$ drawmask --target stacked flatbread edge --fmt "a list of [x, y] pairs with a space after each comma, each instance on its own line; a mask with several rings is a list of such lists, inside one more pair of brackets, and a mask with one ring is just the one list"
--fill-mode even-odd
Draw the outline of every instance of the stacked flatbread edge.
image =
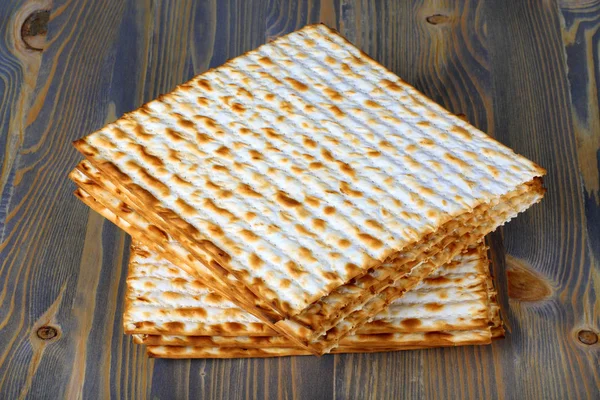
[[543, 197], [541, 180], [544, 170], [433, 103], [324, 25], [312, 25], [278, 39], [199, 76], [74, 144], [87, 158], [70, 175], [79, 186], [77, 195], [94, 209], [105, 208], [121, 220], [135, 240], [152, 245], [152, 251], [186, 271], [305, 352], [323, 355], [337, 346], [446, 263]]
[[[180, 358], [217, 358], [272, 357], [310, 354], [239, 308], [181, 269], [161, 258], [141, 243], [133, 243], [128, 273], [124, 322], [126, 333], [133, 334], [135, 343], [147, 345], [147, 352], [151, 357]], [[393, 351], [435, 347], [488, 344], [491, 340], [503, 337], [504, 331], [484, 245], [481, 243], [472, 247], [432, 274], [415, 289], [391, 305], [355, 334], [345, 338], [333, 352], [339, 353]], [[110, 211], [96, 205], [96, 209], [109, 220], [127, 231], [127, 224]], [[80, 198], [92, 206], [94, 200], [84, 194]]]
[[[242, 357], [265, 357], [310, 354], [285, 337], [277, 334], [254, 317], [213, 292], [202, 283], [167, 261], [158, 257], [141, 244], [134, 244], [131, 249], [124, 316], [126, 326], [141, 326], [130, 330], [136, 343], [145, 344], [150, 355], [156, 357], [212, 357], [219, 358]], [[448, 346], [487, 344], [504, 333], [484, 245], [480, 244], [469, 249], [420, 283], [415, 289], [396, 301], [353, 335], [343, 338], [333, 353], [368, 352], [387, 351]], [[182, 328], [176, 336], [167, 324], [172, 327], [178, 324]]]

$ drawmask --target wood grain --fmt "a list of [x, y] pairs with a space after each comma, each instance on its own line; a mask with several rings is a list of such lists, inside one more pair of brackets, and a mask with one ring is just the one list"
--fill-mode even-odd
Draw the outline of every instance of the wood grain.
[[555, 288], [555, 295], [547, 301], [534, 305], [517, 301], [510, 301], [511, 340], [504, 343], [512, 355], [503, 354], [502, 363], [508, 373], [503, 376], [507, 385], [530, 398], [598, 397], [600, 373], [598, 369], [598, 347], [580, 345], [575, 333], [586, 325], [598, 331], [597, 284], [591, 284], [597, 277], [598, 265], [590, 249], [578, 163], [577, 143], [569, 110], [571, 105], [560, 30], [559, 10], [555, 3], [547, 2], [542, 6], [517, 1], [491, 4], [490, 14], [506, 16], [506, 21], [496, 20], [488, 27], [490, 42], [495, 44], [491, 59], [494, 66], [493, 82], [495, 95], [495, 136], [548, 167], [548, 176], [545, 180], [548, 191], [543, 207], [536, 208], [504, 228], [504, 245], [510, 255], [530, 265]]
[[[600, 398], [600, 344], [582, 344], [579, 331], [599, 332], [600, 189], [599, 41], [600, 1], [524, 1], [422, 0], [414, 2], [351, 0], [252, 1], [234, 0], [127, 1], [115, 0], [3, 0], [0, 15], [0, 195], [0, 398], [7, 398], [233, 398], [373, 398], [508, 398], [529, 399]], [[282, 34], [319, 20], [335, 27], [365, 51], [438, 102], [549, 169], [545, 201], [491, 237], [492, 257], [509, 330], [508, 338], [487, 347], [443, 349], [364, 355], [345, 355], [256, 360], [151, 360], [122, 333], [121, 316], [128, 237], [75, 200], [66, 175], [79, 159], [69, 142], [98, 128], [193, 76]], [[22, 41], [22, 24], [36, 11], [49, 10], [48, 31]], [[529, 298], [522, 288], [534, 281], [545, 295]], [[37, 335], [42, 326], [56, 330], [57, 336], [45, 341]]]
[[[564, 45], [570, 95], [572, 100], [570, 110], [576, 139], [580, 173], [584, 187], [583, 194], [589, 244], [597, 266], [600, 261], [600, 195], [600, 1], [579, 2], [575, 1], [560, 1], [562, 41]], [[596, 284], [595, 293], [600, 292], [600, 287]]]

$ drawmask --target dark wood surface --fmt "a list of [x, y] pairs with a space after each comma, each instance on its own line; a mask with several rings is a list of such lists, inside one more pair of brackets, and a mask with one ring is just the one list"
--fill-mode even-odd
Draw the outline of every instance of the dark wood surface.
[[[600, 398], [600, 343], [592, 344], [600, 327], [600, 1], [535, 0], [431, 1], [305, 0], [301, 1], [205, 0], [156, 1], [152, 0], [0, 0], [0, 337], [0, 399], [31, 398], [177, 398], [284, 398], [288, 399], [337, 398], [541, 399]], [[70, 143], [193, 76], [276, 37], [318, 20], [335, 27], [361, 48], [441, 104], [548, 169], [546, 200], [490, 237], [509, 332], [506, 339], [489, 346], [377, 354], [250, 360], [152, 360], [122, 332], [121, 316], [128, 237], [72, 197], [73, 186], [65, 176], [80, 158]]]

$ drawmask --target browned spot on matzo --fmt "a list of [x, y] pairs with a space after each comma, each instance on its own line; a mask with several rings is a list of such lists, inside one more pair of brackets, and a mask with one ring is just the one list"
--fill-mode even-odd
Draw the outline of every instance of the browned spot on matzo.
[[245, 196], [253, 197], [258, 198], [262, 197], [262, 195], [251, 188], [249, 185], [245, 184], [240, 184], [237, 189], [239, 193], [243, 194]]
[[208, 107], [210, 103], [210, 101], [205, 97], [198, 96], [196, 99], [196, 102], [202, 107]]
[[325, 95], [329, 98], [334, 101], [339, 101], [343, 99], [343, 96], [338, 92], [337, 91], [330, 88], [325, 88], [324, 91]]
[[222, 157], [229, 158], [231, 158], [231, 152], [229, 148], [225, 146], [221, 146], [214, 152], [217, 154]]
[[310, 262], [316, 262], [317, 260], [314, 256], [312, 252], [308, 248], [304, 247], [300, 247], [299, 249], [299, 253], [302, 258]]
[[382, 81], [381, 79], [381, 85], [390, 90], [396, 92], [400, 92], [402, 91], [402, 87], [399, 85], [387, 79], [383, 79]]
[[436, 312], [434, 311], [439, 311], [444, 308], [444, 305], [439, 303], [429, 303], [424, 305], [426, 310]]
[[416, 318], [408, 318], [401, 321], [402, 326], [410, 330], [414, 330], [416, 328], [422, 325], [422, 321], [420, 319]]
[[240, 231], [240, 235], [246, 240], [253, 242], [258, 240], [259, 238], [255, 233], [249, 230], [245, 229], [244, 229]]
[[265, 159], [264, 158], [262, 154], [256, 150], [253, 150], [253, 149], [249, 151], [249, 153], [252, 159], [256, 161], [261, 160]]
[[343, 249], [347, 248], [351, 246], [351, 242], [349, 240], [345, 239], [340, 239], [338, 242], [339, 246]]
[[298, 232], [304, 236], [313, 237], [317, 237], [316, 235], [307, 229], [302, 225], [296, 223], [295, 228]]
[[305, 195], [304, 201], [309, 205], [313, 207], [319, 207], [321, 203], [321, 201], [317, 198], [313, 196], [307, 195]]
[[378, 103], [372, 100], [366, 100], [365, 103], [366, 106], [372, 108], [382, 108], [382, 106]]
[[250, 266], [254, 269], [259, 269], [264, 265], [264, 261], [257, 255], [254, 253], [253, 252], [250, 256], [249, 260]]
[[303, 204], [298, 201], [290, 197], [285, 193], [281, 191], [277, 193], [275, 197], [277, 201], [281, 204], [286, 207], [299, 207]]
[[450, 129], [450, 131], [462, 137], [467, 140], [471, 140], [472, 138], [472, 136], [470, 132], [469, 132], [465, 129], [459, 126], [452, 126]]
[[209, 143], [213, 140], [210, 136], [206, 134], [201, 132], [197, 132], [196, 135], [196, 140], [201, 144], [205, 144]]
[[355, 275], [362, 271], [356, 264], [352, 263], [348, 263], [345, 265], [345, 269], [347, 273], [351, 275]]
[[183, 118], [179, 118], [181, 119], [178, 119], [177, 124], [181, 127], [185, 129], [191, 129], [195, 128], [195, 124], [191, 121], [187, 119]]
[[185, 137], [180, 133], [175, 130], [170, 128], [166, 128], [165, 131], [165, 135], [170, 139], [175, 142], [181, 142], [185, 141]]
[[304, 137], [303, 139], [303, 143], [309, 148], [316, 148], [317, 146], [317, 142], [307, 137]]
[[294, 277], [297, 278], [301, 277], [304, 273], [305, 275], [307, 273], [300, 267], [295, 263], [291, 261], [288, 261], [285, 265], [286, 270]]
[[361, 234], [358, 234], [359, 238], [370, 247], [375, 249], [379, 248], [383, 246], [383, 242], [380, 240], [368, 234], [364, 233], [360, 233]]
[[316, 218], [313, 220], [313, 224], [314, 228], [320, 231], [324, 231], [325, 230], [327, 225], [325, 221], [324, 220], [319, 218]]
[[340, 191], [346, 195], [351, 196], [349, 197], [354, 197], [358, 198], [363, 197], [363, 193], [357, 190], [352, 189], [350, 185], [346, 182], [342, 181], [340, 184]]
[[202, 88], [208, 91], [212, 91], [212, 87], [210, 83], [206, 80], [202, 79], [199, 79], [196, 83]]
[[298, 90], [299, 91], [304, 92], [308, 90], [308, 86], [301, 82], [293, 78], [288, 77], [284, 80], [294, 87], [294, 89]]
[[331, 105], [327, 107], [329, 108], [329, 109], [335, 116], [340, 118], [345, 116], [346, 114], [338, 107], [334, 105]]
[[469, 169], [470, 165], [465, 162], [457, 157], [450, 153], [444, 153], [444, 158], [453, 164], [463, 169]]
[[243, 113], [247, 110], [246, 109], [241, 103], [237, 103], [237, 102], [232, 105], [232, 110], [237, 113]]
[[365, 221], [366, 226], [379, 231], [384, 231], [385, 229], [380, 223], [375, 220], [370, 219]]
[[204, 202], [204, 206], [216, 214], [229, 218], [232, 221], [237, 219], [234, 214], [229, 211], [226, 209], [218, 206], [210, 199], [205, 199]]
[[269, 57], [261, 57], [259, 60], [259, 62], [265, 65], [272, 66], [274, 66], [275, 65]]

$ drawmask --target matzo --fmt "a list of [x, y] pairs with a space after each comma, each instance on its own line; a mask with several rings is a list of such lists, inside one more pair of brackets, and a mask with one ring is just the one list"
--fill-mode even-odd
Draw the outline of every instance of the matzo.
[[[163, 291], [170, 292], [172, 296], [167, 298], [167, 306], [172, 306], [177, 303], [172, 297], [195, 304], [199, 301], [196, 296], [201, 295], [219, 303], [219, 308], [230, 318], [240, 314], [240, 309], [219, 295], [219, 289], [206, 285], [214, 283], [202, 276], [202, 281], [190, 280], [190, 276], [198, 276], [193, 272], [186, 272], [163, 259], [158, 258], [153, 252], [141, 245], [137, 245], [132, 247], [132, 257], [128, 281], [128, 301], [132, 291], [149, 287], [157, 290], [159, 294]], [[183, 318], [171, 317], [163, 310], [160, 314], [167, 319], [162, 322], [141, 320], [139, 316], [144, 310], [146, 303], [164, 304], [164, 300], [160, 300], [149, 293], [144, 293], [142, 303], [138, 302], [137, 307], [131, 302], [127, 301], [124, 321], [126, 332], [148, 333], [153, 334], [168, 332], [176, 334], [229, 335], [263, 336], [277, 334], [269, 326], [256, 319], [234, 320], [219, 321], [211, 324], [206, 320], [199, 321], [188, 318], [193, 314], [193, 310], [185, 309], [180, 312]], [[474, 302], [479, 306], [478, 311], [483, 308], [482, 297], [485, 292], [482, 280], [483, 274], [481, 249], [477, 252], [471, 251], [462, 255], [456, 260], [446, 265], [422, 285], [422, 290], [409, 292], [403, 302], [408, 303], [415, 299], [435, 301], [444, 298]], [[358, 333], [408, 332], [418, 330], [438, 330], [474, 328], [486, 327], [488, 319], [480, 315], [477, 319], [473, 308], [467, 309], [453, 317], [439, 318], [432, 314], [419, 320], [416, 327], [414, 319], [400, 320], [396, 318], [407, 308], [406, 304], [392, 304], [391, 308], [379, 315], [387, 318], [376, 318], [376, 322], [361, 329]], [[127, 221], [136, 213], [129, 212], [125, 214], [125, 218], [119, 218], [112, 212], [98, 203], [83, 191], [79, 189], [77, 196], [108, 219], [132, 234], [139, 240], [145, 237], [140, 235], [143, 225], [133, 230]], [[157, 249], [155, 242], [147, 239], [146, 243], [152, 243], [152, 248]], [[461, 292], [462, 287], [467, 287], [469, 292]], [[469, 275], [477, 272], [475, 278]], [[204, 309], [197, 314], [205, 314]], [[445, 274], [442, 280], [439, 274]], [[466, 319], [469, 325], [464, 326]], [[145, 231], [151, 230], [145, 226]]]
[[[170, 335], [134, 335], [136, 342], [149, 345], [148, 352], [152, 357], [185, 358], [268, 357], [311, 354], [293, 346], [289, 339], [274, 334], [268, 326], [257, 321], [248, 322], [252, 317], [206, 289], [201, 282], [191, 280], [191, 276], [173, 265], [155, 256], [143, 246], [133, 246], [130, 264], [125, 319], [131, 314], [135, 331], [150, 329], [155, 333], [170, 333]], [[483, 246], [478, 246], [440, 268], [400, 302], [393, 303], [389, 310], [380, 315], [357, 334], [346, 338], [333, 353], [392, 351], [444, 346], [452, 346], [489, 343], [490, 338], [501, 337], [503, 333], [494, 291], [488, 271]], [[208, 325], [204, 317], [207, 313], [203, 299], [211, 306], [224, 307], [222, 313], [230, 320]], [[151, 315], [159, 314], [162, 321], [147, 321], [135, 322], [135, 318], [149, 311], [137, 309], [135, 303], [144, 307], [152, 304]], [[125, 228], [124, 222], [106, 210], [100, 209], [103, 215]], [[227, 336], [173, 336], [173, 334], [206, 334]], [[226, 337], [235, 334], [262, 336], [251, 338], [247, 336]], [[481, 308], [488, 308], [489, 318], [480, 312]], [[179, 311], [169, 312], [169, 308], [180, 306]], [[441, 331], [444, 329], [465, 329], [458, 331]], [[183, 322], [174, 315], [185, 316]], [[490, 304], [484, 305], [486, 297]], [[199, 291], [202, 297], [195, 298]]]
[[[503, 338], [504, 330], [497, 326], [491, 328], [491, 339], [489, 329], [479, 329], [459, 331], [453, 331], [382, 335], [350, 336], [344, 339], [348, 344], [335, 348], [330, 352], [335, 354], [346, 353], [364, 353], [385, 352], [471, 345], [485, 345], [496, 339]], [[294, 347], [252, 347], [244, 344], [236, 346], [205, 346], [157, 344], [155, 345], [147, 345], [147, 352], [150, 357], [161, 358], [256, 358], [310, 355], [310, 352]], [[144, 343], [143, 339], [136, 339], [136, 343]], [[159, 338], [156, 342], [164, 342]], [[183, 339], [187, 337], [179, 337]]]
[[[255, 336], [256, 330], [248, 320], [251, 315], [242, 316], [243, 310], [237, 309], [234, 304], [222, 299], [204, 300], [210, 292], [191, 276], [177, 269], [167, 261], [155, 256], [139, 244], [133, 244], [132, 249], [126, 296], [130, 305], [125, 312], [125, 319], [132, 321], [141, 318], [151, 318], [157, 327], [170, 322], [181, 322], [182, 318], [190, 325], [195, 325], [200, 329], [187, 332], [191, 336], [157, 335], [135, 335], [135, 342], [149, 345], [149, 353], [154, 356], [211, 357], [240, 354], [256, 357], [263, 354], [256, 349], [262, 349], [272, 356], [279, 355], [308, 354], [300, 351], [287, 337], [262, 334]], [[439, 269], [408, 295], [392, 304], [386, 312], [377, 316], [357, 334], [343, 338], [335, 352], [386, 351], [426, 347], [490, 343], [491, 338], [503, 335], [484, 246], [480, 244]], [[206, 326], [220, 324], [221, 328], [236, 322], [241, 326], [247, 326], [251, 336], [239, 336], [240, 331], [218, 336], [197, 336], [205, 332]], [[220, 308], [222, 319], [213, 321], [215, 315], [206, 309]], [[188, 349], [173, 349], [172, 346], [182, 346]], [[433, 325], [426, 322], [438, 321]]]
[[[109, 190], [118, 190], [108, 181], [102, 180], [100, 185], [92, 178], [100, 179], [95, 168], [84, 161], [70, 174], [71, 179], [82, 189], [75, 192], [76, 196], [92, 208], [116, 224], [136, 239], [149, 244], [154, 251], [169, 259], [190, 274], [194, 274], [213, 290], [222, 295], [231, 298], [232, 289], [226, 281], [212, 275], [208, 269], [201, 263], [193, 258], [187, 250], [174, 240], [164, 231], [151, 224], [145, 219], [130, 208], [128, 204], [119, 200], [110, 194]], [[270, 320], [276, 318], [250, 290], [235, 291], [235, 301], [263, 319]], [[233, 289], [239, 289], [235, 285]], [[235, 278], [226, 276], [225, 278]]]
[[[155, 255], [141, 245], [133, 245], [128, 280], [127, 304], [125, 310], [125, 329], [129, 333], [199, 335], [271, 336], [277, 334], [266, 325], [248, 315], [244, 316], [241, 310], [231, 303], [207, 289], [204, 283], [192, 279], [191, 275]], [[486, 315], [487, 303], [495, 305], [493, 288], [487, 270], [487, 264], [483, 247], [477, 246], [453, 260], [428, 277], [416, 290], [410, 292], [400, 301], [395, 302], [370, 323], [359, 330], [358, 335], [393, 333], [432, 332], [455, 329], [485, 329], [493, 319], [499, 324], [498, 307], [490, 309], [492, 316]], [[128, 226], [111, 212], [90, 202], [89, 198], [81, 195], [84, 201], [124, 229], [128, 230]], [[216, 305], [226, 319], [214, 321], [215, 316], [212, 312], [210, 319], [205, 318], [208, 311], [199, 304], [199, 299], [207, 299], [214, 311]], [[198, 344], [197, 342], [187, 343], [180, 337], [167, 335], [166, 344]], [[289, 340], [282, 337], [267, 339], [271, 344], [290, 345]], [[145, 344], [165, 344], [153, 340], [157, 336], [146, 336]], [[143, 315], [154, 315], [158, 310], [161, 317], [145, 321]], [[454, 334], [446, 332], [445, 337], [452, 338]], [[413, 341], [419, 336], [412, 335]], [[207, 340], [219, 340], [213, 337]]]
[[[286, 321], [281, 328], [310, 347], [328, 331], [332, 343], [370, 317], [369, 312], [381, 307], [390, 297], [372, 300], [407, 272], [403, 268], [415, 260], [417, 266], [431, 256], [425, 236], [479, 206], [504, 199], [508, 193], [525, 192], [527, 183], [545, 171], [439, 107], [323, 25], [304, 28], [209, 71], [75, 144], [99, 169], [122, 184], [121, 193], [137, 211], [170, 234], [217, 275], [226, 271], [238, 278], [230, 284], [244, 284]], [[381, 281], [363, 278], [370, 268], [376, 272], [385, 263], [392, 266]], [[508, 219], [542, 197], [538, 188], [535, 196], [519, 203]], [[331, 333], [349, 314], [365, 309], [352, 323]], [[328, 302], [328, 295], [353, 279], [363, 279], [363, 285], [348, 285]], [[435, 252], [442, 252], [447, 244], [439, 234]], [[314, 303], [328, 304], [327, 314], [321, 316]], [[506, 220], [496, 219], [481, 234], [485, 234]], [[424, 244], [419, 252], [403, 254], [417, 243]]]
[[[398, 293], [402, 294], [412, 285], [416, 285], [416, 280], [414, 279], [408, 281], [409, 286], [405, 285], [399, 290], [398, 288], [391, 288], [390, 293], [382, 295], [368, 306], [375, 311], [371, 313], [376, 314], [378, 310], [382, 310], [385, 305], [394, 298], [398, 296]], [[341, 321], [340, 325], [335, 327], [329, 332], [327, 340], [320, 343], [321, 349], [327, 349], [332, 347], [336, 340], [332, 340], [339, 336], [340, 331], [344, 333], [344, 328], [346, 334], [359, 324], [354, 323], [349, 325], [347, 321]], [[501, 221], [508, 219], [507, 215], [514, 215], [520, 207], [512, 207], [509, 200], [508, 202], [500, 202], [501, 205], [496, 212], [495, 218]], [[541, 196], [534, 189], [524, 194], [519, 192], [515, 195], [519, 202], [529, 203], [528, 196]], [[178, 329], [185, 331], [188, 327], [181, 322], [174, 322], [159, 328], [165, 331], [173, 331], [176, 324]], [[101, 193], [101, 186], [90, 184], [86, 184], [86, 182], [80, 179], [74, 179], [79, 183], [83, 184], [89, 190], [91, 190], [95, 193]], [[122, 207], [130, 211], [124, 214], [126, 219], [136, 215], [135, 212], [131, 212], [126, 204], [119, 206], [119, 202], [111, 207], [117, 210]], [[452, 229], [456, 230], [457, 226], [461, 228], [457, 231], [470, 231], [469, 225], [464, 226], [457, 220]], [[365, 319], [369, 316], [360, 310], [352, 316], [353, 320], [360, 319]], [[134, 236], [143, 231], [152, 231], [142, 227], [146, 225], [142, 225], [132, 232]], [[95, 175], [93, 166], [85, 171], [102, 182], [100, 176]], [[475, 237], [479, 237], [486, 232], [476, 230], [470, 233]], [[100, 208], [88, 203], [93, 208], [104, 214], [107, 218], [112, 219]], [[236, 328], [237, 330], [240, 326], [235, 324], [227, 326], [226, 330]], [[143, 329], [153, 329], [154, 325], [143, 324]], [[454, 245], [447, 247], [452, 249], [456, 254], [456, 248], [461, 248]], [[486, 220], [485, 214], [482, 214], [478, 217]], [[486, 224], [494, 224], [499, 222], [488, 221]], [[110, 182], [104, 182], [104, 186], [110, 186]], [[444, 255], [448, 260], [452, 253]], [[126, 226], [122, 226], [122, 228], [129, 231]], [[440, 261], [441, 264], [446, 261]], [[119, 224], [119, 220], [115, 223]], [[476, 229], [482, 229], [480, 227]]]
[[[412, 350], [442, 347], [490, 344], [490, 330], [474, 330], [472, 331], [460, 331], [428, 333], [386, 335], [378, 339], [375, 334], [363, 341], [361, 337], [354, 345], [342, 346], [333, 349], [332, 353], [336, 354], [343, 353], [364, 353], [387, 352], [405, 350]], [[147, 349], [148, 356], [156, 358], [258, 358], [309, 355], [312, 353], [302, 349], [291, 347], [217, 347], [149, 345]], [[390, 347], [378, 346], [385, 342]]]

